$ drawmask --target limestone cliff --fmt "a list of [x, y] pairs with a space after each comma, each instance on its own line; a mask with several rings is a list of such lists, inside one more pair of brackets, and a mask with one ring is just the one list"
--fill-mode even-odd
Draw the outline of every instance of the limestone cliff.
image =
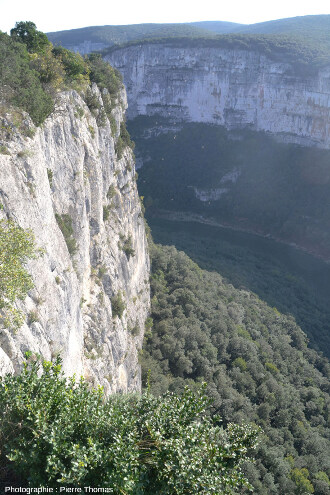
[[330, 148], [330, 68], [324, 68], [314, 75], [305, 76], [297, 75], [288, 63], [275, 62], [256, 51], [197, 46], [177, 46], [172, 42], [146, 43], [114, 49], [105, 58], [122, 72], [128, 95], [128, 117], [133, 118], [139, 115], [162, 115], [176, 122], [185, 121], [212, 123], [226, 126], [228, 129], [249, 127], [254, 130], [275, 133], [282, 139], [300, 144], [315, 145], [325, 148]]
[[[62, 93], [58, 99], [55, 111], [40, 128], [35, 128], [28, 118], [25, 122], [32, 137], [27, 137], [18, 131], [13, 114], [7, 113], [2, 120], [1, 133], [1, 150], [7, 154], [0, 154], [0, 216], [14, 219], [25, 229], [32, 229], [38, 246], [44, 250], [43, 256], [29, 263], [28, 268], [33, 277], [35, 287], [20, 306], [26, 316], [26, 323], [14, 334], [10, 329], [0, 328], [0, 373], [19, 369], [26, 349], [39, 353], [47, 360], [60, 352], [63, 359], [63, 367], [67, 374], [83, 375], [94, 384], [103, 384], [106, 393], [140, 389], [140, 377], [137, 353], [142, 344], [144, 324], [149, 306], [149, 263], [143, 216], [136, 186], [134, 160], [131, 149], [126, 146], [120, 154], [115, 148], [127, 103], [123, 89], [112, 112], [111, 126], [102, 109], [102, 100], [98, 88], [94, 86], [93, 91], [99, 100], [100, 108], [99, 117], [95, 118], [81, 97], [73, 90]], [[66, 230], [66, 241], [62, 232]]]

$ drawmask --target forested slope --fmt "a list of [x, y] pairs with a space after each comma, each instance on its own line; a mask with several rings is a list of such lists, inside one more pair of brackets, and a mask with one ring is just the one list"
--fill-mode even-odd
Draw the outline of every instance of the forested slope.
[[204, 380], [208, 382], [208, 393], [214, 400], [213, 412], [219, 413], [225, 423], [247, 421], [261, 425], [264, 433], [258, 452], [258, 458], [256, 464], [246, 464], [246, 471], [258, 494], [277, 494], [314, 493], [319, 495], [329, 493], [329, 409], [329, 363], [308, 347], [306, 337], [292, 317], [282, 315], [274, 308], [270, 307], [249, 291], [236, 289], [225, 281], [218, 273], [203, 271], [183, 253], [172, 247], [162, 247], [158, 245], [152, 247], [152, 311], [149, 323], [150, 329], [146, 334], [142, 361], [144, 380], [151, 369], [151, 390], [157, 394], [168, 389], [178, 391], [182, 390], [184, 385], [194, 386]]
[[119, 44], [139, 39], [169, 36], [186, 36], [191, 37], [212, 35], [208, 31], [202, 27], [181, 23], [141, 23], [143, 24], [123, 25], [116, 25], [94, 26], [64, 31], [52, 32], [47, 34], [49, 40], [56, 44], [60, 44], [67, 47], [74, 45], [78, 45], [87, 41], [93, 43], [100, 43], [110, 46], [115, 44]]

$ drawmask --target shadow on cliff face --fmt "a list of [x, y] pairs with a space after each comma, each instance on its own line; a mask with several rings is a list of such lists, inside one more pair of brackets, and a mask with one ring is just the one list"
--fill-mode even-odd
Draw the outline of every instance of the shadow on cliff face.
[[246, 130], [227, 131], [224, 127], [198, 123], [186, 123], [179, 127], [162, 117], [140, 117], [129, 123], [129, 128], [136, 145], [136, 152], [143, 166], [139, 170], [139, 192], [153, 208], [194, 213], [227, 224], [294, 243], [326, 259], [330, 259], [330, 178], [329, 171], [330, 151], [311, 147], [305, 147], [290, 143], [279, 142], [273, 137], [264, 133]]
[[[328, 167], [330, 151], [280, 142], [267, 134], [248, 130], [228, 131], [220, 126], [196, 123], [177, 124], [158, 116], [150, 117], [140, 116], [129, 123], [129, 129], [136, 144], [136, 152], [143, 166], [139, 170], [138, 192], [143, 196], [155, 242], [174, 245], [184, 251], [204, 269], [219, 271], [232, 285], [250, 290], [283, 313], [292, 314], [309, 338], [312, 346], [323, 351], [330, 348], [330, 311], [328, 304], [330, 289], [330, 266], [290, 246], [275, 242], [273, 238], [296, 244], [326, 258], [330, 256], [330, 185]], [[181, 212], [185, 215], [232, 226], [238, 230], [216, 228], [194, 222], [173, 222], [158, 218], [161, 210], [167, 210], [169, 218], [174, 218]], [[239, 230], [253, 231], [261, 235], [250, 235]]]

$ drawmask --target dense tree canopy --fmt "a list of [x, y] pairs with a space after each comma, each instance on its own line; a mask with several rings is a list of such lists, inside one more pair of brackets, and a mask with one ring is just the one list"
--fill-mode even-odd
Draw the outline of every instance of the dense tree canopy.
[[203, 271], [182, 252], [178, 252], [174, 247], [152, 246], [152, 310], [153, 328], [146, 333], [142, 362], [144, 380], [151, 369], [151, 389], [156, 395], [169, 389], [178, 392], [186, 385], [194, 387], [202, 381], [208, 382], [208, 394], [213, 400], [212, 413], [219, 413], [226, 423], [232, 421], [239, 423], [247, 420], [261, 426], [264, 432], [255, 464], [245, 464], [246, 472], [255, 489], [255, 493], [262, 495], [275, 494], [288, 495], [298, 493], [328, 494], [330, 486], [327, 481], [329, 474], [329, 363], [308, 347], [306, 337], [292, 317], [282, 315], [274, 308], [269, 307], [251, 292], [236, 289], [225, 281], [219, 274]]
[[13, 39], [22, 43], [25, 45], [30, 53], [43, 52], [50, 44], [50, 43], [46, 35], [42, 32], [37, 30], [36, 26], [33, 22], [29, 21], [25, 22], [21, 21], [16, 23], [15, 28], [11, 29], [10, 34]]

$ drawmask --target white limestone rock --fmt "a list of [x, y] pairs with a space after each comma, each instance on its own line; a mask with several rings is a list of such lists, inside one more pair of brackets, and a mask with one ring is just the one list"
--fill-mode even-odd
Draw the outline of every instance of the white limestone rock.
[[[35, 235], [37, 246], [46, 250], [43, 256], [28, 263], [28, 270], [32, 274], [35, 287], [19, 305], [27, 316], [26, 323], [14, 334], [11, 329], [0, 328], [0, 374], [20, 369], [26, 350], [40, 353], [46, 359], [50, 359], [59, 353], [62, 357], [64, 370], [67, 375], [84, 375], [91, 383], [103, 385], [106, 393], [139, 390], [141, 385], [138, 352], [142, 345], [144, 324], [149, 308], [149, 258], [143, 218], [135, 180], [135, 169], [132, 151], [126, 146], [120, 159], [115, 154], [115, 144], [127, 104], [123, 89], [113, 112], [117, 129], [116, 136], [112, 135], [109, 120], [101, 128], [83, 100], [76, 91], [68, 91], [59, 96], [55, 111], [36, 132], [33, 138], [23, 137], [14, 126], [8, 139], [0, 143], [7, 147], [9, 154], [0, 154], [0, 191], [1, 215], [16, 220], [23, 229], [31, 229]], [[70, 215], [77, 251], [70, 256], [66, 242], [54, 215]], [[126, 305], [122, 318], [113, 315], [110, 299], [120, 292]], [[123, 250], [124, 241], [130, 239], [135, 254], [129, 257]], [[94, 85], [93, 90], [102, 102], [99, 90]], [[11, 115], [5, 117], [10, 122]]]
[[161, 115], [175, 122], [202, 122], [222, 125], [229, 129], [249, 127], [254, 130], [277, 134], [281, 140], [306, 145], [316, 145], [323, 148], [330, 148], [330, 67], [322, 69], [314, 76], [301, 77], [295, 74], [289, 64], [276, 62], [255, 51], [209, 47], [177, 47], [172, 43], [149, 43], [113, 49], [105, 58], [122, 73], [128, 96], [128, 117], [132, 119], [138, 115]]

